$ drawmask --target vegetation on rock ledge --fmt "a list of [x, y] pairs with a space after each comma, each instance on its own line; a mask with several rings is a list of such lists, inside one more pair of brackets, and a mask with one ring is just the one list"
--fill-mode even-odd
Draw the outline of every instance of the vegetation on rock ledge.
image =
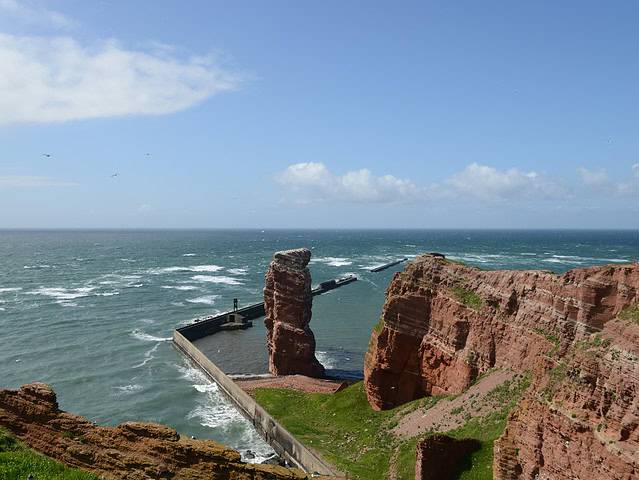
[[1, 429], [0, 430], [0, 480], [26, 479], [30, 473], [37, 480], [98, 480], [98, 476], [76, 469], [70, 468], [39, 453], [29, 448]]

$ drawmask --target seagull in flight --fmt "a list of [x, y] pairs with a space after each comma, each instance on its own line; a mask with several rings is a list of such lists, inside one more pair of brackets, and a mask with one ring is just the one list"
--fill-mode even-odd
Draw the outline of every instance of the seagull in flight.
[[47, 153], [46, 153], [42, 154], [42, 155], [48, 158], [52, 157], [52, 155]]
[[116, 177], [120, 174], [116, 172], [116, 173], [113, 174], [109, 176], [112, 178]]

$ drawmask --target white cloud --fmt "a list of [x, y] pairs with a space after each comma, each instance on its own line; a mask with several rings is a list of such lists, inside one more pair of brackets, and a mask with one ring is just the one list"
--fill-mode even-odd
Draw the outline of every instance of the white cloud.
[[546, 199], [568, 197], [567, 190], [560, 185], [535, 172], [523, 172], [517, 169], [501, 170], [474, 163], [440, 183], [434, 183], [427, 186], [420, 186], [408, 179], [401, 179], [391, 175], [375, 176], [367, 169], [348, 172], [340, 176], [332, 174], [323, 163], [299, 163], [290, 166], [276, 177], [281, 184], [291, 188], [301, 195], [296, 201], [303, 204], [307, 197], [316, 200], [342, 200], [358, 202], [402, 202], [436, 200], [461, 200], [476, 199], [488, 201], [527, 199]]
[[611, 179], [605, 169], [590, 170], [581, 166], [578, 170], [582, 184], [589, 189], [594, 191], [611, 195], [622, 196], [631, 196], [639, 194], [639, 164], [635, 164], [631, 166], [631, 175], [628, 176], [627, 180], [616, 182]]
[[[0, 34], [0, 63], [2, 70], [0, 77], [0, 125], [24, 122], [60, 122], [72, 120], [129, 115], [155, 115], [171, 113], [193, 106], [218, 93], [239, 88], [240, 77], [217, 64], [214, 58], [197, 56], [182, 58], [171, 56], [168, 51], [151, 53], [127, 49], [112, 39], [93, 46], [83, 45], [70, 37], [31, 37]], [[10, 5], [10, 0], [0, 0]]]
[[493, 200], [511, 200], [521, 198], [545, 199], [565, 197], [568, 193], [562, 186], [539, 173], [533, 171], [525, 172], [515, 168], [504, 170], [499, 170], [493, 167], [472, 163], [463, 170], [455, 174], [444, 182], [445, 189], [451, 190], [454, 195]]
[[612, 187], [610, 180], [606, 171], [602, 169], [595, 171], [582, 167], [578, 168], [578, 170], [581, 180], [585, 185], [591, 188], [599, 190], [606, 190]]
[[424, 197], [425, 192], [409, 180], [398, 178], [392, 175], [387, 175], [376, 177], [367, 169], [348, 172], [341, 176], [332, 174], [323, 163], [308, 162], [291, 165], [276, 177], [280, 183], [315, 199], [323, 200], [336, 199], [357, 202], [398, 202], [415, 200]]
[[0, 188], [22, 188], [45, 187], [68, 187], [77, 186], [78, 183], [40, 176], [0, 176]]
[[32, 1], [30, 2], [14, 0], [0, 0], [0, 13], [26, 23], [32, 24], [45, 25], [60, 28], [69, 28], [76, 23], [65, 15], [56, 11], [50, 10], [39, 4]]

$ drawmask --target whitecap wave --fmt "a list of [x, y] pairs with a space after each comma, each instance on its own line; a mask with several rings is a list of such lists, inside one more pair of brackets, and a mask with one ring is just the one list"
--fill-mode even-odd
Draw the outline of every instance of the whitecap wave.
[[161, 286], [161, 288], [166, 289], [172, 289], [180, 291], [189, 291], [198, 290], [201, 288], [200, 287], [189, 285], [181, 285], [177, 286], [163, 285], [165, 286]]
[[90, 296], [95, 287], [66, 288], [58, 287], [41, 287], [37, 289], [26, 293], [29, 295], [39, 295], [54, 298], [60, 300], [71, 300]]
[[23, 268], [26, 269], [41, 269], [52, 268], [52, 266], [47, 264], [38, 264], [34, 265], [24, 265]]
[[127, 385], [121, 386], [116, 386], [113, 388], [123, 393], [132, 393], [137, 392], [143, 389], [142, 385], [136, 384], [131, 384]]
[[15, 292], [20, 291], [23, 289], [20, 287], [2, 287], [4, 288], [0, 288], [0, 294], [2, 293]]
[[148, 334], [139, 329], [135, 329], [129, 334], [133, 337], [139, 340], [149, 342], [165, 342], [173, 340], [171, 337], [160, 337]]
[[198, 275], [191, 277], [192, 280], [200, 282], [215, 283], [219, 284], [236, 285], [243, 285], [244, 283], [234, 278], [226, 276], [215, 276]]
[[132, 366], [132, 368], [140, 368], [144, 366], [156, 357], [153, 354], [157, 349], [160, 344], [160, 342], [159, 341], [156, 345], [149, 350], [145, 352], [143, 361], [139, 364]]
[[191, 266], [173, 266], [169, 267], [155, 268], [148, 270], [148, 273], [155, 274], [159, 274], [181, 272], [216, 272], [224, 269], [224, 267], [216, 265], [193, 265]]
[[316, 351], [316, 357], [319, 362], [327, 369], [333, 369], [338, 365], [338, 360], [325, 351]]
[[99, 296], [106, 297], [118, 295], [120, 294], [120, 292], [116, 290], [116, 291], [107, 292], [97, 293], [94, 295]]
[[230, 273], [236, 275], [246, 275], [247, 273], [247, 269], [241, 268], [233, 268], [226, 270]]
[[193, 257], [197, 255], [194, 253], [186, 253], [181, 256], [186, 257]]
[[333, 266], [336, 267], [352, 265], [353, 262], [350, 259], [341, 257], [318, 257], [320, 258], [311, 259], [311, 263], [324, 263], [329, 266]]
[[197, 304], [214, 305], [217, 298], [219, 298], [219, 295], [210, 295], [208, 296], [203, 296], [192, 299], [188, 299], [186, 300], [187, 302]]

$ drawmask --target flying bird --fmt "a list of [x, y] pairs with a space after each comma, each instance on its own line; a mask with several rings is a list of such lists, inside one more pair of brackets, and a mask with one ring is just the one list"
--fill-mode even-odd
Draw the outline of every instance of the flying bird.
[[48, 158], [52, 157], [52, 155], [47, 153], [45, 153], [42, 155]]
[[113, 174], [109, 177], [113, 178], [118, 176], [120, 174], [116, 172], [116, 173]]

